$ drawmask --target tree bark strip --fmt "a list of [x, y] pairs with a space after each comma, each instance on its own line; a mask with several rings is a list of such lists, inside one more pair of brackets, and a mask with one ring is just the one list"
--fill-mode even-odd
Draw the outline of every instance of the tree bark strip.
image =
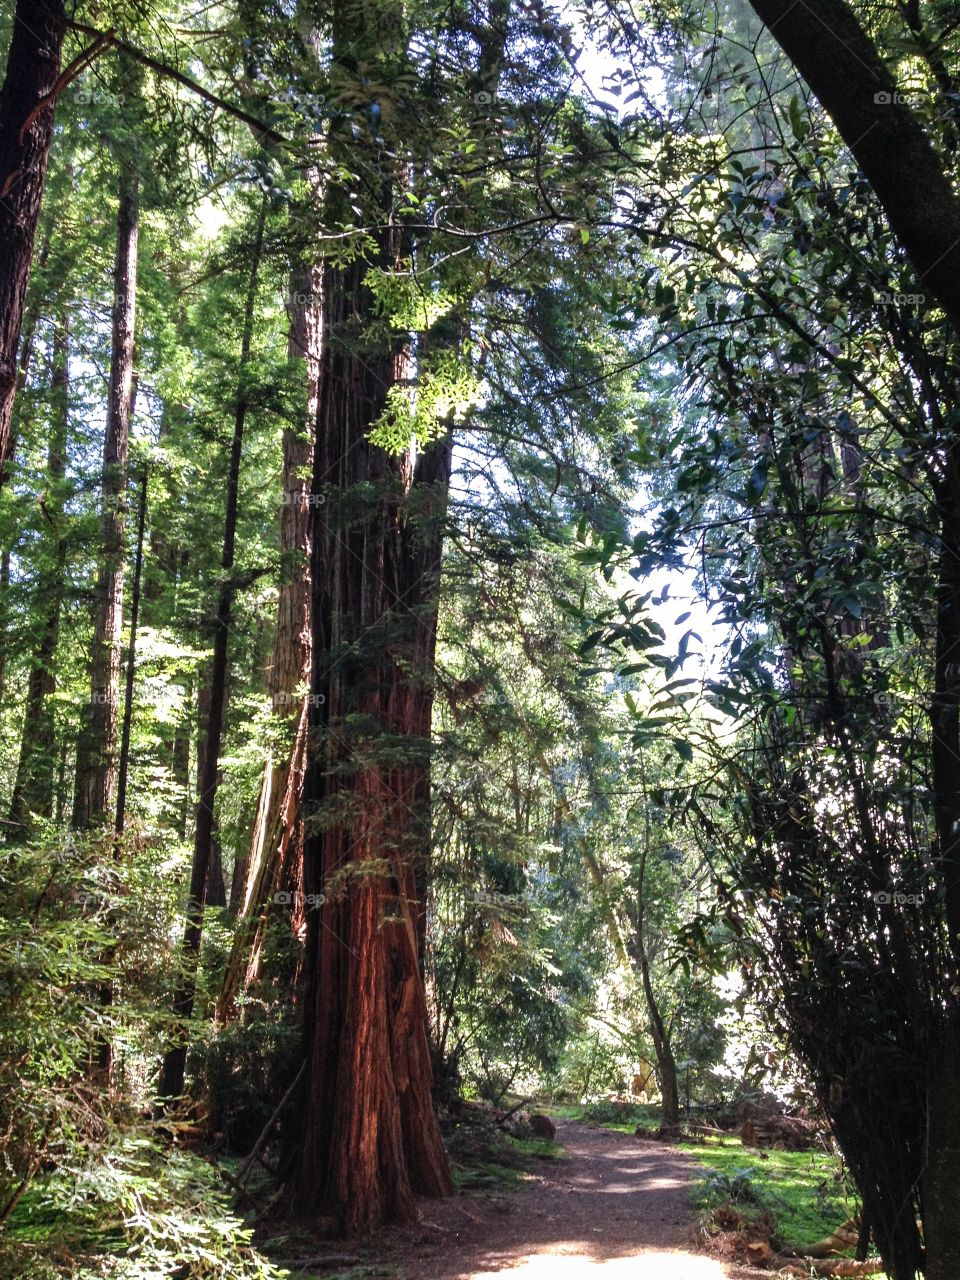
[[17, 358], [24, 307], [54, 125], [55, 97], [50, 97], [58, 81], [66, 20], [64, 0], [17, 0], [3, 88], [0, 92], [0, 486], [4, 480], [18, 375]]

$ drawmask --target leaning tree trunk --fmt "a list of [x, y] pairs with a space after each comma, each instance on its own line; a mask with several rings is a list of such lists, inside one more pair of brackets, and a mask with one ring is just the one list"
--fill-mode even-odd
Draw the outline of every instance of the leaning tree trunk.
[[214, 649], [210, 677], [210, 695], [197, 808], [194, 846], [185, 930], [182, 948], [182, 967], [173, 1002], [174, 1025], [170, 1045], [165, 1054], [158, 1092], [162, 1098], [176, 1097], [182, 1093], [186, 1066], [188, 1028], [195, 1001], [197, 969], [202, 935], [204, 907], [215, 840], [215, 809], [226, 694], [229, 640], [235, 590], [233, 575], [238, 510], [239, 482], [244, 430], [249, 404], [248, 376], [251, 359], [259, 272], [261, 263], [267, 208], [265, 197], [259, 213], [244, 312], [237, 397], [227, 483], [223, 546], [221, 560], [222, 578], [215, 619]]
[[366, 435], [385, 407], [387, 389], [396, 383], [402, 356], [365, 340], [373, 302], [363, 282], [368, 263], [359, 260], [347, 267], [326, 268], [323, 287], [325, 324], [313, 493], [318, 500], [312, 552], [313, 606], [312, 754], [308, 766], [304, 888], [326, 900], [308, 914], [305, 1095], [298, 1128], [292, 1194], [299, 1210], [327, 1215], [346, 1233], [414, 1217], [413, 1194], [444, 1195], [450, 1191], [449, 1174], [433, 1106], [425, 992], [418, 962], [415, 811], [429, 757], [430, 673], [416, 670], [420, 609], [436, 607], [423, 574], [411, 581], [403, 543], [404, 506], [409, 500], [409, 463], [371, 444]]
[[17, 357], [26, 291], [29, 279], [54, 122], [56, 92], [66, 20], [64, 0], [17, 0], [4, 83], [0, 95], [0, 486], [5, 475], [14, 400], [17, 387]]
[[84, 712], [78, 740], [73, 825], [82, 829], [111, 818], [116, 776], [116, 758], [123, 610], [124, 560], [124, 505], [126, 496], [130, 417], [132, 413], [137, 262], [139, 227], [138, 181], [130, 171], [124, 173], [119, 204], [114, 282], [112, 352], [104, 452], [101, 524], [101, 562], [97, 580], [92, 651], [90, 700]]
[[47, 462], [47, 490], [41, 508], [50, 527], [53, 555], [51, 571], [43, 574], [38, 585], [41, 629], [31, 664], [20, 753], [10, 812], [10, 822], [15, 830], [27, 831], [32, 814], [51, 819], [53, 814], [55, 787], [56, 735], [52, 699], [56, 689], [55, 659], [60, 630], [67, 542], [64, 526], [64, 482], [69, 408], [68, 343], [66, 321], [62, 318], [56, 326], [53, 343], [52, 410]]
[[318, 408], [321, 327], [320, 296], [322, 273], [318, 267], [302, 266], [291, 271], [289, 359], [305, 363], [307, 386], [305, 430], [286, 429], [283, 439], [283, 488], [280, 518], [281, 580], [275, 644], [267, 685], [274, 714], [287, 723], [293, 741], [279, 754], [271, 754], [266, 762], [257, 812], [246, 860], [233, 873], [243, 878], [242, 892], [236, 893], [240, 915], [217, 1004], [217, 1020], [226, 1021], [235, 1015], [237, 994], [251, 986], [260, 975], [264, 940], [273, 896], [280, 888], [297, 894], [302, 881], [300, 813], [305, 762], [307, 706], [299, 692], [310, 682], [310, 637], [309, 517], [313, 446], [312, 435]]

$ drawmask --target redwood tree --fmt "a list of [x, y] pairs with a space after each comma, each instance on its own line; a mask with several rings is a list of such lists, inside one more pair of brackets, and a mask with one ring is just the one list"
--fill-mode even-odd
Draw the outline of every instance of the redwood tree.
[[[425, 994], [419, 965], [416, 855], [427, 766], [432, 689], [422, 620], [436, 610], [436, 580], [405, 547], [407, 526], [422, 484], [443, 504], [449, 471], [444, 447], [414, 471], [409, 455], [393, 455], [367, 439], [405, 362], [402, 351], [367, 337], [374, 302], [363, 280], [370, 264], [359, 257], [347, 267], [328, 267], [324, 276], [324, 345], [313, 494], [320, 498], [312, 551], [314, 672], [311, 756], [308, 767], [304, 888], [326, 900], [308, 915], [306, 1023], [306, 1094], [300, 1119], [293, 1194], [300, 1209], [328, 1214], [346, 1232], [413, 1217], [413, 1194], [442, 1195], [450, 1191], [449, 1174], [433, 1105]], [[381, 264], [397, 252], [386, 234], [381, 239]]]
[[21, 326], [53, 130], [57, 86], [66, 21], [64, 0], [17, 0], [3, 88], [0, 92], [0, 485], [3, 481], [18, 375], [17, 360]]

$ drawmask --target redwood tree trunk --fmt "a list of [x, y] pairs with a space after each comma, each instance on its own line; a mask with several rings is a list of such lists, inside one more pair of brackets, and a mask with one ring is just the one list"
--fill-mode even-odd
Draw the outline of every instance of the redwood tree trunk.
[[10, 824], [22, 830], [28, 828], [31, 813], [50, 819], [53, 815], [55, 787], [56, 739], [52, 696], [56, 689], [55, 656], [59, 637], [67, 542], [64, 526], [64, 481], [69, 409], [68, 343], [66, 323], [62, 318], [55, 329], [52, 384], [54, 399], [47, 460], [48, 489], [42, 507], [51, 528], [54, 550], [53, 571], [43, 576], [38, 588], [42, 603], [43, 622], [30, 670], [20, 754], [10, 813]]
[[193, 1010], [205, 903], [211, 861], [215, 846], [215, 808], [226, 695], [229, 639], [235, 589], [233, 578], [241, 459], [245, 423], [249, 405], [246, 381], [251, 358], [256, 299], [267, 209], [266, 198], [261, 206], [254, 243], [241, 340], [240, 371], [227, 483], [223, 547], [221, 559], [222, 578], [215, 619], [214, 649], [210, 677], [210, 695], [202, 762], [202, 775], [198, 780], [199, 797], [185, 930], [182, 948], [182, 969], [173, 1002], [174, 1026], [170, 1046], [165, 1054], [158, 1092], [161, 1097], [175, 1097], [182, 1093], [185, 1073], [188, 1027]]
[[63, 0], [17, 0], [4, 83], [0, 95], [0, 486], [4, 479], [17, 379], [17, 357], [26, 291], [29, 279], [54, 122], [55, 98], [53, 94], [59, 74], [66, 18]]
[[[348, 267], [326, 268], [323, 288], [325, 325], [313, 491], [316, 516], [312, 553], [313, 609], [312, 753], [308, 765], [304, 886], [307, 893], [326, 895], [321, 908], [308, 912], [305, 1097], [298, 1130], [292, 1192], [299, 1210], [327, 1215], [346, 1233], [414, 1216], [413, 1194], [446, 1195], [450, 1190], [449, 1172], [432, 1103], [426, 1000], [418, 961], [416, 859], [419, 824], [415, 815], [429, 765], [430, 673], [419, 668], [423, 657], [422, 611], [437, 608], [428, 574], [417, 573], [403, 535], [412, 479], [409, 457], [395, 457], [370, 444], [367, 433], [382, 411], [401, 364], [398, 352], [372, 345], [365, 336], [373, 302], [362, 281], [368, 264], [358, 260]], [[390, 244], [383, 244], [383, 262], [391, 261]]]
[[301, 798], [305, 763], [306, 726], [305, 703], [295, 692], [310, 682], [310, 495], [314, 432], [319, 396], [322, 273], [319, 267], [301, 265], [291, 271], [289, 359], [304, 362], [307, 387], [305, 429], [286, 428], [283, 439], [283, 498], [280, 515], [281, 582], [273, 660], [267, 682], [274, 714], [290, 723], [292, 743], [281, 755], [272, 754], [266, 762], [257, 812], [246, 860], [234, 870], [245, 882], [231, 897], [240, 914], [217, 1006], [217, 1019], [224, 1022], [235, 1016], [237, 995], [259, 978], [265, 932], [273, 896], [280, 888], [296, 893], [302, 888]]
[[124, 174], [119, 203], [115, 265], [112, 352], [105, 437], [101, 523], [101, 562], [97, 580], [91, 670], [91, 696], [83, 716], [78, 740], [73, 825], [78, 828], [94, 826], [110, 817], [114, 799], [123, 611], [124, 564], [124, 506], [127, 483], [129, 424], [132, 411], [137, 258], [139, 227], [138, 182], [130, 172]]

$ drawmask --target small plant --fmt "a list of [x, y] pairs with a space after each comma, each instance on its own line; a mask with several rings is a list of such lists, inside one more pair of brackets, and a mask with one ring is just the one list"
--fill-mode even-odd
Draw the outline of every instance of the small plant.
[[755, 1183], [756, 1171], [750, 1167], [729, 1170], [711, 1169], [706, 1171], [703, 1181], [702, 1200], [708, 1206], [731, 1202], [738, 1204], [751, 1204], [758, 1205], [762, 1203], [763, 1195]]

